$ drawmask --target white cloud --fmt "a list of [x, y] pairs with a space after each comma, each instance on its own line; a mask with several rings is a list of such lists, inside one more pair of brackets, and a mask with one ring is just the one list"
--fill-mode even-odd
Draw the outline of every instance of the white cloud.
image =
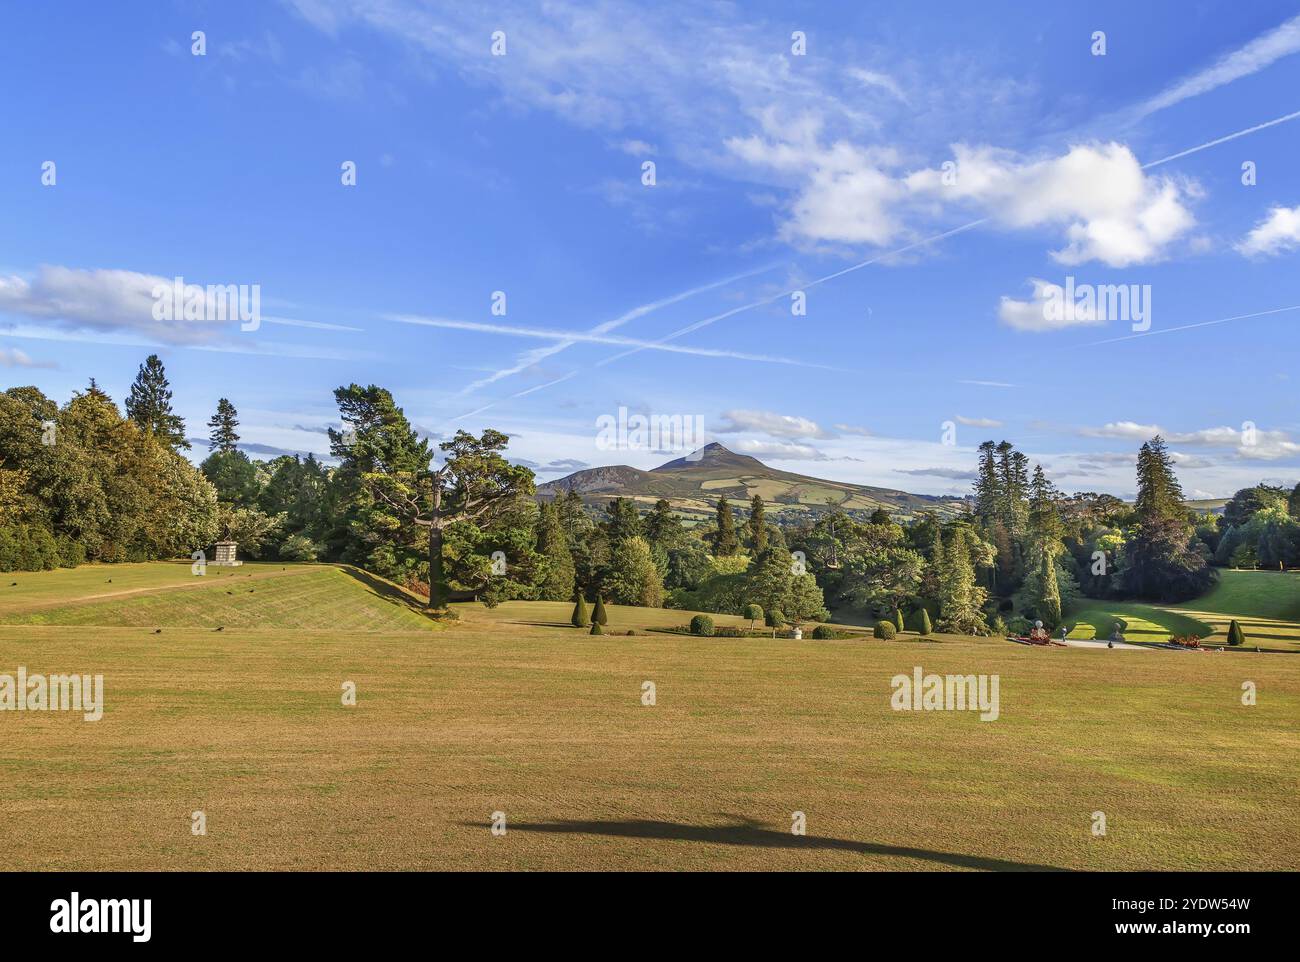
[[1003, 426], [1003, 421], [986, 418], [975, 418], [958, 415], [954, 418], [958, 423], [968, 426], [984, 428], [995, 428]]
[[742, 439], [726, 445], [733, 451], [762, 459], [768, 458], [784, 460], [825, 460], [825, 455], [813, 446], [789, 442]]
[[833, 428], [842, 434], [866, 437], [873, 436], [874, 432], [865, 427], [843, 423], [836, 423]]
[[850, 78], [867, 87], [876, 87], [884, 90], [906, 104], [908, 98], [894, 78], [882, 72], [859, 67], [851, 67], [846, 72]]
[[[1159, 434], [1170, 444], [1226, 449], [1237, 460], [1276, 460], [1300, 455], [1300, 445], [1286, 431], [1261, 429], [1244, 425], [1241, 429], [1228, 426], [1221, 426], [1186, 432], [1168, 431], [1155, 424], [1142, 424], [1131, 421], [1109, 422], [1101, 427], [1084, 427], [1077, 430], [1081, 436], [1103, 438], [1121, 438], [1133, 441], [1146, 441]], [[1174, 459], [1187, 467], [1202, 466], [1192, 455], [1174, 455]]]
[[31, 359], [29, 355], [17, 348], [11, 349], [0, 348], [0, 367], [11, 368], [46, 368], [54, 366], [47, 362], [38, 362]]
[[1151, 262], [1164, 257], [1170, 245], [1188, 232], [1196, 223], [1186, 203], [1200, 196], [1199, 188], [1193, 182], [1146, 174], [1128, 146], [1113, 143], [1073, 146], [1063, 156], [1028, 162], [1009, 152], [985, 146], [954, 145], [955, 181], [945, 184], [943, 168], [919, 171], [906, 177], [911, 190], [942, 201], [947, 199], [971, 202], [1004, 227], [1019, 229], [1054, 227], [1064, 231], [1065, 245], [1051, 254], [1060, 264], [1075, 265], [1095, 260], [1116, 268]]
[[1092, 325], [1105, 323], [1094, 304], [1075, 303], [1073, 311], [1050, 310], [1049, 306], [1054, 303], [1058, 305], [1066, 303], [1064, 290], [1061, 286], [1039, 278], [1030, 278], [1029, 282], [1033, 288], [1033, 296], [1027, 300], [1017, 300], [1006, 296], [1000, 297], [999, 316], [1003, 323], [1017, 330], [1038, 333], [1082, 325]]
[[978, 474], [973, 470], [967, 470], [933, 467], [906, 469], [901, 469], [895, 472], [912, 476], [929, 476], [952, 480], [974, 480]]
[[1247, 256], [1274, 255], [1300, 247], [1300, 204], [1294, 208], [1276, 207], [1271, 208], [1267, 217], [1258, 223], [1243, 240], [1235, 245], [1238, 251]]
[[750, 410], [728, 410], [722, 414], [725, 423], [715, 429], [713, 433], [726, 434], [745, 432], [760, 432], [773, 437], [790, 439], [827, 438], [835, 436], [820, 427], [817, 423], [804, 417], [778, 414], [773, 412]]
[[[46, 265], [40, 267], [33, 281], [19, 276], [0, 277], [0, 312], [53, 323], [66, 329], [97, 331], [130, 331], [167, 344], [191, 344], [210, 341], [223, 331], [237, 331], [238, 321], [156, 320], [153, 315], [155, 287], [160, 285], [170, 291], [174, 279], [130, 271], [109, 269], [81, 269]], [[207, 316], [216, 316], [214, 301], [202, 312]]]

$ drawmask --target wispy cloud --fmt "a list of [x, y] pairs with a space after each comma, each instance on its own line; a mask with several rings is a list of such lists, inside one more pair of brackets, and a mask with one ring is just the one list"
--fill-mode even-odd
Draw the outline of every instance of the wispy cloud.
[[773, 437], [789, 439], [830, 438], [835, 435], [820, 427], [816, 422], [804, 417], [778, 414], [774, 412], [732, 409], [722, 413], [723, 423], [715, 429], [715, 433], [724, 434], [747, 432], [759, 432]]
[[1300, 51], [1300, 16], [1296, 16], [1225, 55], [1209, 67], [1198, 71], [1178, 81], [1136, 107], [1133, 112], [1134, 119], [1141, 119], [1155, 112], [1208, 92], [1268, 67], [1279, 59]]
[[1273, 207], [1265, 218], [1258, 223], [1241, 242], [1235, 245], [1238, 251], [1248, 256], [1274, 255], [1300, 247], [1300, 204], [1293, 208]]

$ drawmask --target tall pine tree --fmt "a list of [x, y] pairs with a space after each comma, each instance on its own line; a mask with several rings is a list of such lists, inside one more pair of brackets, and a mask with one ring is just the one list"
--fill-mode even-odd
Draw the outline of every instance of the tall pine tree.
[[136, 423], [141, 430], [153, 436], [174, 449], [189, 449], [191, 445], [185, 436], [184, 421], [173, 412], [171, 405], [172, 392], [162, 363], [158, 355], [150, 355], [140, 367], [125, 404], [128, 418]]
[[209, 451], [226, 452], [235, 450], [240, 437], [236, 431], [238, 425], [237, 412], [232, 403], [226, 397], [218, 400], [216, 412], [208, 423], [209, 431]]
[[724, 495], [719, 501], [717, 508], [717, 526], [714, 538], [714, 555], [721, 557], [730, 556], [737, 553], [739, 544], [735, 530], [735, 524], [733, 512]]
[[767, 534], [765, 522], [765, 512], [763, 499], [760, 495], [756, 494], [752, 497], [750, 514], [747, 524], [748, 539], [752, 554], [757, 555], [767, 548]]

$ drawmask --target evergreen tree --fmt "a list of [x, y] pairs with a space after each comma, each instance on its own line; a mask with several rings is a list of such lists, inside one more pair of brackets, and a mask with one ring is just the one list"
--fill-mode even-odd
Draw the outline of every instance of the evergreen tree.
[[188, 449], [192, 446], [186, 438], [183, 420], [173, 412], [171, 405], [172, 392], [162, 363], [157, 355], [150, 355], [140, 367], [126, 402], [127, 417], [136, 423], [142, 431], [153, 436], [174, 449]]
[[1245, 637], [1238, 621], [1234, 619], [1231, 620], [1229, 630], [1227, 636], [1227, 645], [1234, 647], [1239, 647], [1245, 644]]
[[670, 502], [665, 499], [659, 499], [644, 520], [645, 537], [653, 549], [667, 552], [683, 543], [685, 532], [681, 524], [673, 514]]
[[735, 529], [734, 514], [724, 495], [718, 502], [716, 515], [717, 519], [716, 523], [717, 527], [714, 536], [714, 555], [721, 557], [727, 557], [737, 553], [739, 546]]
[[600, 621], [593, 620], [590, 631], [590, 635], [604, 635], [604, 630], [602, 624]]
[[767, 534], [764, 515], [765, 511], [763, 499], [760, 495], [756, 494], [751, 499], [750, 515], [747, 524], [747, 533], [749, 545], [754, 556], [760, 553], [767, 548]]
[[985, 441], [979, 447], [979, 462], [977, 478], [975, 482], [975, 515], [986, 524], [997, 518], [1000, 494], [1000, 485], [994, 441]]
[[605, 525], [610, 541], [614, 543], [626, 538], [642, 536], [642, 524], [634, 503], [629, 498], [617, 497], [607, 505], [607, 516]]
[[977, 634], [987, 629], [982, 609], [987, 593], [977, 585], [976, 574], [964, 527], [958, 526], [953, 529], [950, 538], [942, 539], [944, 560], [939, 579], [939, 599], [940, 607], [939, 626], [942, 630], [959, 634]]
[[237, 411], [228, 399], [222, 397], [218, 402], [216, 412], [207, 424], [210, 430], [209, 439], [209, 450], [217, 452], [226, 452], [235, 450], [240, 437], [235, 431], [238, 425]]
[[571, 617], [571, 624], [575, 627], [579, 628], [586, 627], [590, 622], [587, 612], [585, 599], [581, 592], [576, 592], [575, 605]]
[[1288, 512], [1292, 518], [1300, 522], [1300, 482], [1298, 482], [1289, 497], [1288, 504]]
[[931, 634], [933, 629], [928, 610], [922, 607], [916, 620], [917, 626], [918, 636], [925, 637]]
[[1123, 589], [1131, 596], [1168, 602], [1187, 600], [1203, 593], [1215, 582], [1216, 576], [1199, 552], [1190, 547], [1193, 534], [1181, 488], [1173, 470], [1173, 461], [1162, 438], [1157, 436], [1142, 446], [1137, 461], [1136, 530], [1125, 544], [1123, 553], [1124, 565], [1119, 574]]
[[575, 589], [575, 569], [573, 560], [554, 505], [544, 503], [539, 506], [536, 552], [545, 560], [545, 571], [538, 593], [539, 600], [560, 601], [573, 597]]
[[608, 617], [602, 596], [597, 594], [593, 611], [591, 616], [593, 622], [602, 626], [608, 624]]
[[1053, 628], [1061, 624], [1062, 614], [1061, 599], [1055, 564], [1050, 554], [1044, 550], [1041, 554], [1040, 587], [1040, 600], [1035, 611], [1047, 627]]
[[895, 608], [894, 613], [894, 622], [897, 630], [900, 634], [905, 630], [904, 625], [904, 619], [901, 608]]
[[643, 537], [627, 537], [612, 545], [608, 572], [602, 583], [601, 590], [607, 591], [614, 603], [646, 607], [661, 607], [663, 603], [662, 577], [654, 561], [649, 545]]

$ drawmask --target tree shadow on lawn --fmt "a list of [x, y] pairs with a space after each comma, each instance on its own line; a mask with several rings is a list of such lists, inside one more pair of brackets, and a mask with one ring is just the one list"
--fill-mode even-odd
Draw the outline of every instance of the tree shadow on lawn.
[[406, 608], [418, 614], [427, 616], [427, 610], [416, 597], [398, 586], [358, 568], [342, 564], [334, 566], [339, 570], [365, 586], [379, 598], [392, 604]]
[[[990, 871], [1070, 871], [1060, 867], [913, 848], [854, 841], [845, 839], [793, 835], [790, 831], [765, 828], [761, 822], [736, 816], [726, 816], [736, 824], [716, 826], [683, 824], [655, 820], [563, 821], [539, 823], [511, 823], [507, 830], [553, 834], [599, 835], [622, 838], [643, 838], [776, 849], [802, 849], [844, 851], [865, 855], [876, 855], [923, 860], [960, 868]], [[476, 827], [490, 827], [488, 823], [461, 822]]]

